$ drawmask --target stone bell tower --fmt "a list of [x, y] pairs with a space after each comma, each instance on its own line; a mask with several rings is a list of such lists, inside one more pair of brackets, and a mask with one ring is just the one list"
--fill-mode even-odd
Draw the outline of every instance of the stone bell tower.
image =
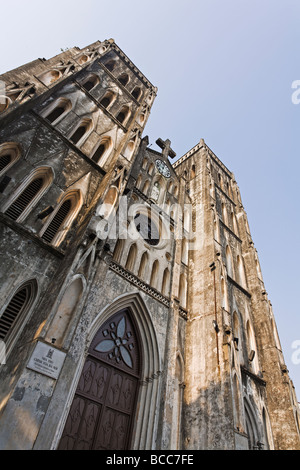
[[194, 235], [191, 246], [189, 262], [188, 293], [189, 300], [186, 344], [185, 443], [187, 449], [299, 449], [299, 410], [292, 382], [289, 378], [277, 332], [273, 312], [265, 290], [257, 253], [252, 240], [245, 210], [242, 203], [239, 189], [234, 176], [205, 143], [202, 139], [199, 143], [173, 165], [176, 172], [186, 178], [186, 186], [194, 207], [193, 217]]

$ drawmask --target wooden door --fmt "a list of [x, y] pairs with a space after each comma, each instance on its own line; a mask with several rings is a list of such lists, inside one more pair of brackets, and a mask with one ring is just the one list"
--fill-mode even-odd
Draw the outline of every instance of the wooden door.
[[141, 361], [138, 335], [128, 309], [119, 312], [112, 317], [99, 329], [92, 342], [82, 372], [66, 423], [58, 449], [63, 450], [122, 450], [130, 448], [132, 428], [141, 369], [140, 365]]

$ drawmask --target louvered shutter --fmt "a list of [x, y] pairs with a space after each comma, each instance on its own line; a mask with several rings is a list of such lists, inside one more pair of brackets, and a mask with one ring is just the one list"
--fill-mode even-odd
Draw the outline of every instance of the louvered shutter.
[[43, 239], [49, 243], [51, 243], [54, 237], [57, 233], [68, 214], [71, 208], [71, 203], [70, 199], [65, 200], [55, 215], [45, 231], [42, 236], [42, 240]]
[[5, 154], [0, 156], [0, 173], [11, 161], [11, 155], [9, 154]]
[[41, 189], [43, 185], [43, 178], [38, 178], [33, 180], [18, 197], [11, 205], [6, 211], [5, 214], [9, 216], [12, 220], [17, 220], [18, 218]]
[[31, 286], [27, 285], [20, 289], [13, 297], [6, 308], [4, 312], [0, 318], [0, 339], [4, 340], [9, 332], [13, 326], [15, 322], [26, 306], [30, 298], [31, 292]]

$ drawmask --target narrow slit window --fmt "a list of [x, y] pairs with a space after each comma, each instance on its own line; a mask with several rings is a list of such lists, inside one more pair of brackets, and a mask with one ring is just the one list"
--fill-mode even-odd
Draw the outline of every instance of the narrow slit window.
[[43, 178], [36, 178], [30, 183], [28, 185], [12, 204], [9, 207], [6, 211], [5, 214], [14, 220], [17, 220], [23, 212], [43, 187]]
[[42, 236], [42, 239], [49, 243], [51, 243], [57, 233], [65, 220], [69, 214], [72, 205], [70, 199], [66, 199], [63, 203], [58, 210], [48, 226]]

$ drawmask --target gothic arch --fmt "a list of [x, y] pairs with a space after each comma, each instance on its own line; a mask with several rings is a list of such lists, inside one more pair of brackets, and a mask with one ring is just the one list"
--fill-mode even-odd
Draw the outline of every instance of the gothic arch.
[[[138, 405], [134, 421], [132, 445], [131, 449], [150, 449], [154, 446], [155, 410], [158, 405], [159, 379], [161, 372], [161, 360], [156, 332], [149, 312], [139, 292], [134, 292], [130, 294], [125, 294], [118, 297], [109, 305], [104, 308], [95, 319], [90, 328], [87, 338], [87, 346], [89, 346], [101, 326], [112, 316], [119, 311], [126, 308], [130, 309], [131, 314], [140, 336], [140, 342], [142, 350], [141, 379], [141, 384], [139, 388], [137, 401]], [[84, 357], [79, 365], [78, 372], [77, 381], [82, 370]]]
[[8, 215], [9, 211], [9, 216], [18, 222], [23, 222], [33, 208], [45, 193], [52, 183], [54, 176], [54, 170], [50, 167], [46, 166], [44, 167], [36, 168], [29, 174], [12, 194], [3, 207], [2, 211]]
[[248, 436], [248, 444], [249, 450], [253, 450], [258, 447], [257, 446], [257, 445], [260, 440], [260, 435], [259, 433], [257, 419], [256, 414], [253, 409], [247, 397], [244, 397], [245, 420], [246, 424], [246, 432]]
[[21, 154], [21, 150], [20, 145], [14, 142], [6, 142], [0, 145], [0, 176], [4, 174], [11, 166], [13, 166], [16, 161], [20, 158]]
[[[0, 339], [5, 341], [6, 353], [8, 355], [22, 332], [24, 326], [27, 322], [37, 300], [39, 292], [38, 281], [35, 278], [29, 279], [18, 285], [11, 294], [2, 308], [0, 308]], [[3, 324], [5, 328], [3, 330]]]
[[[56, 208], [48, 218], [39, 234], [40, 237], [54, 246], [58, 246], [63, 241], [69, 230], [74, 220], [78, 214], [83, 204], [83, 197], [80, 189], [76, 189], [74, 190], [70, 190], [66, 192], [59, 203]], [[67, 201], [69, 201], [69, 207], [64, 207]]]

